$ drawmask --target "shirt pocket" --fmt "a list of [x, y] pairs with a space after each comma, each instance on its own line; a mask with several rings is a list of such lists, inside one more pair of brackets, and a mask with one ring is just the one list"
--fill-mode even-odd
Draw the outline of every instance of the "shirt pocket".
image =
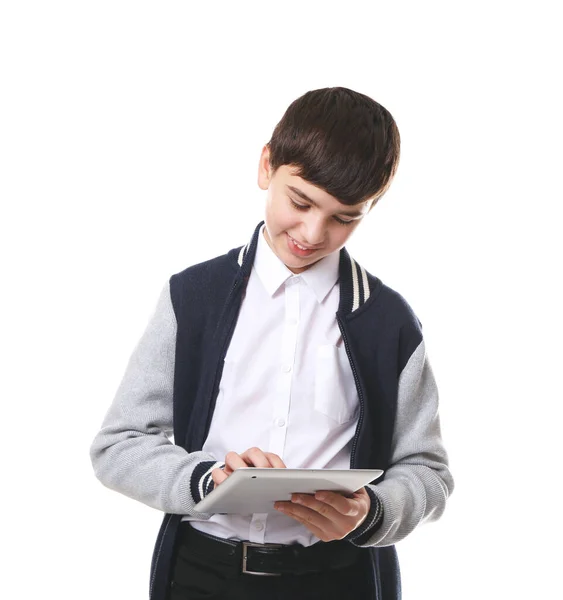
[[344, 347], [338, 347], [330, 345], [321, 345], [317, 347], [315, 368], [314, 405], [315, 410], [325, 415], [340, 424], [347, 422], [355, 417], [359, 408], [359, 401], [351, 368]]

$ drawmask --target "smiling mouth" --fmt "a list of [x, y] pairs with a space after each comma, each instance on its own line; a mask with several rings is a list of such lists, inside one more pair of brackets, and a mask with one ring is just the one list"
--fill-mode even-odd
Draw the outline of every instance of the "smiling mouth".
[[307, 247], [302, 245], [293, 238], [288, 234], [287, 234], [291, 241], [300, 249], [304, 251], [311, 251], [311, 252], [319, 249], [320, 248], [315, 248]]
[[307, 259], [313, 255], [317, 253], [318, 248], [307, 248], [302, 246], [297, 242], [287, 233], [287, 248], [292, 255], [303, 259]]

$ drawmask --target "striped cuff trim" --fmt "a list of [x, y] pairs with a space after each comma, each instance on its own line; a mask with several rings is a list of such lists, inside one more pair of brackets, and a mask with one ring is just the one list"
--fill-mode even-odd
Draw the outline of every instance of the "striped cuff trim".
[[366, 486], [366, 490], [370, 497], [371, 503], [370, 510], [364, 521], [359, 527], [348, 534], [344, 539], [350, 541], [356, 545], [365, 544], [382, 523], [383, 519], [383, 507], [378, 497], [369, 486]]
[[194, 502], [197, 503], [201, 501], [214, 487], [214, 483], [211, 475], [213, 470], [217, 468], [223, 468], [226, 464], [222, 462], [205, 461], [197, 465], [192, 474], [191, 483], [191, 491]]

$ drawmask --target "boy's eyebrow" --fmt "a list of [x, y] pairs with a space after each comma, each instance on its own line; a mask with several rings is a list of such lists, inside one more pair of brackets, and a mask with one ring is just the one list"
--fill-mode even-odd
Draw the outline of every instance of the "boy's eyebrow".
[[[312, 204], [313, 206], [318, 207], [318, 204], [312, 199], [307, 196], [304, 192], [293, 186], [286, 184], [286, 187], [299, 196], [304, 200]], [[338, 213], [346, 216], [355, 217], [359, 217], [364, 215], [364, 213], [357, 211], [339, 211]]]

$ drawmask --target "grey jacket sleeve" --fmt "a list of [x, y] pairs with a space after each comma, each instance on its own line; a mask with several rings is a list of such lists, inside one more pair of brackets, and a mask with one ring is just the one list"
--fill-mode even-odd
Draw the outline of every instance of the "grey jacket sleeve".
[[194, 505], [208, 492], [211, 468], [222, 465], [212, 456], [203, 452], [189, 453], [171, 441], [173, 429], [173, 387], [177, 323], [171, 301], [169, 281], [162, 290], [155, 309], [145, 330], [133, 351], [116, 394], [90, 449], [90, 455], [95, 474], [105, 486], [150, 506], [168, 513], [196, 515], [205, 518], [210, 516], [194, 512]]
[[448, 457], [442, 441], [438, 411], [438, 392], [434, 376], [426, 352], [423, 339], [403, 369], [399, 379], [397, 410], [390, 465], [381, 483], [369, 486], [370, 495], [374, 494], [381, 504], [383, 516], [378, 522], [371, 535], [362, 535], [362, 543], [354, 542], [361, 546], [386, 546], [397, 543], [404, 538], [420, 524], [438, 519], [444, 511], [447, 498], [454, 490], [454, 482], [448, 467]]

